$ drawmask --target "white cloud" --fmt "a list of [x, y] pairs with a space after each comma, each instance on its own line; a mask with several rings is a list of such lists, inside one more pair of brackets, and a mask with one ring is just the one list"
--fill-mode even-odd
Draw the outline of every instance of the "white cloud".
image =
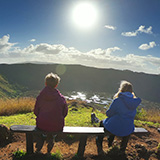
[[[87, 52], [82, 52], [78, 50], [77, 50], [73, 47], [68, 48], [63, 45], [59, 44], [60, 45], [53, 45], [45, 43], [43, 43], [35, 45], [32, 44], [27, 47], [22, 49], [20, 47], [16, 47], [15, 48], [14, 43], [9, 43], [9, 36], [3, 36], [0, 40], [0, 59], [1, 59], [0, 63], [12, 63], [35, 62], [52, 63], [73, 64], [79, 64], [87, 66], [95, 67], [100, 68], [111, 68], [123, 70], [130, 70], [138, 72], [143, 72], [155, 74], [160, 74], [160, 58], [151, 56], [141, 56], [133, 54], [129, 54], [125, 56], [115, 55], [111, 53], [116, 52], [121, 52], [121, 50], [123, 50], [116, 46], [111, 48], [102, 49], [100, 48], [91, 50]], [[155, 42], [150, 42], [148, 46], [153, 47], [156, 45]], [[5, 48], [7, 45], [7, 49], [6, 49], [2, 51], [2, 48]]]
[[137, 31], [142, 32], [148, 34], [152, 34], [152, 26], [150, 26], [150, 27], [145, 29], [145, 28], [146, 27], [141, 25]]
[[103, 26], [108, 29], [115, 30], [116, 30], [116, 27], [114, 26], [108, 25]]
[[92, 50], [88, 52], [87, 53], [87, 54], [92, 55], [105, 56], [111, 56], [109, 55], [116, 51], [120, 51], [122, 50], [118, 47], [111, 47], [113, 48], [108, 48], [104, 50], [103, 50], [100, 48]]
[[56, 45], [57, 46], [47, 44], [45, 43], [41, 43], [43, 44], [36, 45], [35, 48], [34, 48], [36, 52], [38, 52], [46, 54], [52, 54], [50, 55], [54, 54], [58, 54], [62, 49], [63, 51], [63, 47]]
[[105, 50], [103, 50], [100, 48], [92, 50], [87, 54], [100, 55], [105, 55], [106, 54]]
[[30, 42], [35, 42], [37, 40], [35, 39], [31, 39]]
[[10, 36], [8, 35], [4, 35], [0, 40], [0, 44], [2, 45], [6, 45], [4, 44], [8, 43]]
[[109, 48], [106, 50], [107, 54], [110, 54], [116, 51], [120, 51], [122, 50], [118, 47], [112, 47], [114, 48]]
[[120, 34], [123, 36], [130, 37], [137, 36], [138, 32], [124, 32]]
[[137, 34], [139, 33], [143, 33], [150, 34], [154, 33], [152, 31], [152, 26], [150, 26], [150, 27], [145, 29], [145, 26], [141, 25], [137, 30], [130, 32], [122, 32], [121, 34], [122, 36], [131, 37], [139, 35]]
[[10, 36], [9, 35], [5, 35], [1, 38], [0, 39], [0, 52], [1, 56], [3, 53], [4, 55], [7, 54], [8, 50], [9, 50], [17, 43], [9, 43]]
[[156, 44], [153, 40], [152, 42], [149, 42], [149, 44], [143, 44], [139, 46], [139, 49], [143, 50], [147, 50], [156, 46]]

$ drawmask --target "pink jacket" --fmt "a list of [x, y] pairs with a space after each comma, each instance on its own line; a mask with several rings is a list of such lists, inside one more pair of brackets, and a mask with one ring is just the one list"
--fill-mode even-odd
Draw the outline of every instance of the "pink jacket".
[[56, 89], [46, 86], [40, 93], [37, 98], [34, 110], [34, 114], [37, 116], [36, 121], [36, 126], [40, 129], [46, 131], [59, 131], [63, 130], [64, 124], [64, 119], [66, 116], [68, 112], [68, 109], [67, 104], [63, 95]]

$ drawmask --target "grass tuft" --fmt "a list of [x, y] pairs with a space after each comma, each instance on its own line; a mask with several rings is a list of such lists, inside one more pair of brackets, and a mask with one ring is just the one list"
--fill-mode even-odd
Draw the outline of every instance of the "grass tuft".
[[0, 99], [0, 116], [7, 116], [15, 114], [24, 113], [32, 112], [34, 107], [35, 101], [35, 99], [30, 97], [25, 97], [23, 98], [17, 98], [7, 99], [9, 98], [5, 99]]
[[141, 110], [137, 110], [137, 113], [135, 118], [138, 120], [145, 121], [149, 121], [155, 123], [160, 123], [160, 110], [156, 108], [148, 109], [147, 110], [143, 108]]
[[13, 153], [13, 159], [19, 160], [20, 159], [24, 158], [25, 155], [26, 157], [26, 152], [25, 152], [22, 150], [18, 150], [14, 152]]
[[54, 160], [62, 160], [63, 156], [62, 158], [62, 155], [58, 149], [55, 153], [51, 153], [51, 159]]

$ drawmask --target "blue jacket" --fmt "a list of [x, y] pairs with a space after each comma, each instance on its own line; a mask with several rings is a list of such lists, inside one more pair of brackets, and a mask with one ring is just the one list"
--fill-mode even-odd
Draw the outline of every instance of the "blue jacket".
[[132, 93], [128, 92], [121, 92], [118, 98], [114, 99], [108, 110], [107, 109], [106, 114], [108, 117], [103, 122], [103, 124], [106, 130], [117, 136], [127, 136], [133, 132], [134, 130], [134, 118], [136, 114], [136, 109], [141, 102], [141, 99], [139, 98], [133, 98], [133, 97]]

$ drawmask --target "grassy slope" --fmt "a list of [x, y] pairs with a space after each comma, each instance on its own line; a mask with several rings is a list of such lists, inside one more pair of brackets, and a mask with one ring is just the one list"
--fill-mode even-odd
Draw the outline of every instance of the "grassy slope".
[[[69, 111], [67, 116], [65, 119], [65, 125], [68, 126], [93, 126], [91, 123], [91, 118], [92, 108], [89, 108], [81, 107], [81, 105], [78, 106], [78, 110], [77, 111], [73, 111], [72, 108], [73, 108], [70, 104], [69, 106]], [[35, 125], [36, 123], [35, 118], [37, 117], [32, 113], [34, 112], [29, 112], [31, 113], [18, 114], [7, 116], [1, 116], [0, 119], [0, 124], [4, 124], [5, 126], [9, 127], [12, 125]], [[146, 122], [148, 121], [135, 120], [135, 126], [139, 127], [143, 127], [144, 125], [158, 127], [156, 128], [160, 127], [160, 123]], [[94, 112], [99, 119], [102, 120], [106, 118], [106, 115], [103, 113], [97, 110], [94, 111]], [[94, 126], [98, 126], [100, 124], [95, 124]]]
[[[69, 111], [67, 117], [65, 119], [65, 125], [68, 126], [94, 126], [91, 123], [91, 118], [92, 108], [78, 108], [78, 111], [71, 111], [72, 107], [69, 106]], [[3, 124], [9, 127], [12, 125], [35, 125], [36, 122], [35, 119], [36, 118], [32, 111], [31, 113], [21, 114], [17, 114], [9, 116], [1, 116], [0, 119], [0, 124]], [[98, 118], [100, 119], [104, 119], [106, 116], [102, 113], [96, 110], [95, 112]]]
[[10, 84], [9, 83], [9, 82], [0, 75], [0, 97], [5, 97], [12, 96], [12, 98], [15, 94], [16, 96], [16, 90], [14, 90], [14, 87]]

